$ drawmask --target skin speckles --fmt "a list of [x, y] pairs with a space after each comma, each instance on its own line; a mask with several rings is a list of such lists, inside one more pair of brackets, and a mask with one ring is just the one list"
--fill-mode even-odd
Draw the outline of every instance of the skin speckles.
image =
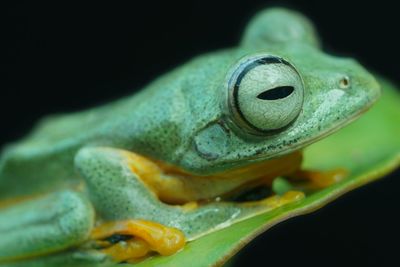
[[261, 148], [257, 149], [254, 153], [256, 154], [254, 155], [259, 155], [263, 153], [265, 150], [265, 148]]

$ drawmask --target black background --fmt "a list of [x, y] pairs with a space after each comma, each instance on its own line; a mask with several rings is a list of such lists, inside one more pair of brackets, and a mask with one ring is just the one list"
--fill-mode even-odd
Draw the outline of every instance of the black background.
[[[72, 111], [96, 105], [130, 94], [160, 74], [184, 62], [194, 55], [237, 44], [247, 20], [258, 10], [273, 5], [284, 5], [300, 10], [315, 22], [323, 40], [325, 49], [336, 54], [354, 56], [369, 68], [382, 74], [400, 84], [399, 27], [399, 15], [394, 1], [362, 1], [356, 2], [320, 1], [217, 1], [204, 0], [179, 2], [163, 1], [132, 1], [128, 4], [116, 1], [87, 3], [66, 1], [42, 2], [34, 1], [16, 2], [0, 8], [1, 15], [0, 34], [1, 47], [0, 64], [1, 70], [0, 145], [18, 139], [30, 129], [36, 120], [45, 114]], [[366, 186], [347, 195], [313, 214], [296, 218], [280, 224], [257, 239], [239, 254], [237, 261], [238, 266], [250, 266], [257, 262], [262, 266], [343, 266], [349, 264], [356, 266], [399, 266], [399, 214], [400, 171], [385, 179]]]

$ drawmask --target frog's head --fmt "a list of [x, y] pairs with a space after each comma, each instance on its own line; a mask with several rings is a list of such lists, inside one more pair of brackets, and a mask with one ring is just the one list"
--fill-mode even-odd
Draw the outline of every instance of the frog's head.
[[321, 52], [312, 24], [308, 20], [297, 13], [280, 9], [270, 9], [259, 14], [250, 24], [245, 33], [241, 47], [234, 51], [234, 63], [222, 71], [224, 77], [219, 85], [212, 84], [214, 90], [219, 92], [220, 105], [214, 120], [210, 123], [206, 124], [195, 133], [191, 144], [185, 152], [180, 163], [183, 168], [192, 172], [206, 174], [222, 171], [232, 168], [281, 156], [302, 148], [339, 129], [357, 118], [377, 100], [380, 94], [379, 86], [374, 77], [353, 59], [334, 57]]

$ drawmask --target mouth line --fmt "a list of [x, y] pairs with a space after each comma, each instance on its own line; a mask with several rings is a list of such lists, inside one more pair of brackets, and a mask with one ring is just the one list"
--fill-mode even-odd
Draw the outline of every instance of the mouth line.
[[[338, 131], [342, 128], [350, 124], [359, 118], [373, 106], [376, 101], [372, 101], [372, 102], [365, 106], [361, 109], [356, 112], [349, 118], [324, 131], [321, 131], [319, 135], [300, 142], [295, 145], [286, 148], [289, 149], [278, 151], [280, 152], [273, 153], [267, 157], [259, 156], [255, 156], [247, 158], [250, 164], [261, 161], [265, 160], [269, 160], [276, 157], [283, 156], [287, 154], [308, 146]], [[241, 162], [241, 160], [232, 161], [225, 162], [231, 164]]]

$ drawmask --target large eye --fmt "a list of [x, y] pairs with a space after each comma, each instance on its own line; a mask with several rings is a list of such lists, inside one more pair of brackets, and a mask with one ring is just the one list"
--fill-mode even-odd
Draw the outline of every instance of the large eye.
[[281, 58], [274, 56], [260, 56], [255, 58], [244, 60], [234, 71], [229, 81], [228, 98], [227, 104], [231, 116], [238, 127], [257, 135], [267, 134], [284, 128], [294, 121], [299, 114], [302, 108], [304, 93], [303, 83], [299, 74], [291, 64]]

